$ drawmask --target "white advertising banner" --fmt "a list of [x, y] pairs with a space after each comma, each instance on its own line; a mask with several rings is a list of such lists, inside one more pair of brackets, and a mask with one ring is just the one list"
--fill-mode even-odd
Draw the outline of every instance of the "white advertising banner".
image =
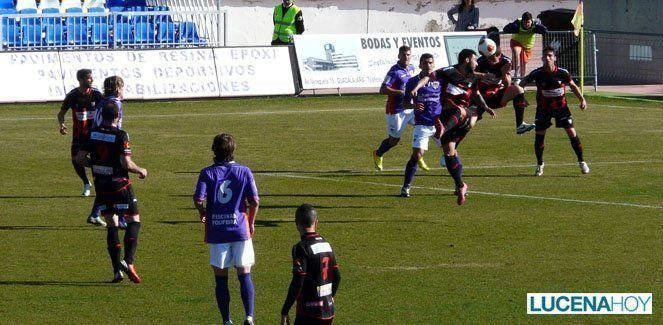
[[124, 98], [129, 99], [152, 99], [175, 98], [218, 97], [219, 93], [212, 49], [161, 49], [159, 50], [60, 52], [65, 88], [71, 89], [77, 86], [76, 71], [82, 68], [88, 68], [93, 71], [94, 85], [102, 91], [103, 81], [106, 77], [116, 75], [121, 76], [125, 82]]
[[214, 48], [220, 93], [222, 97], [237, 96], [282, 95], [287, 95], [295, 93], [292, 69], [288, 47], [250, 47], [246, 48]]
[[2, 78], [0, 78], [0, 102], [19, 102], [42, 101], [58, 101], [63, 99], [66, 94], [63, 87], [59, 61], [59, 57], [57, 52], [18, 52], [14, 53], [0, 53], [0, 65], [2, 73]]
[[[448, 66], [456, 60], [449, 57], [456, 54], [450, 50], [465, 46], [476, 50], [480, 38], [486, 32], [469, 32], [465, 33], [404, 33], [382, 34], [343, 34], [295, 35], [294, 40], [303, 89], [379, 87], [388, 71], [397, 61], [399, 47], [406, 45], [411, 48], [411, 63], [417, 68], [419, 57], [424, 53], [430, 53], [434, 56], [436, 67]], [[445, 41], [445, 35], [454, 36], [451, 43]]]

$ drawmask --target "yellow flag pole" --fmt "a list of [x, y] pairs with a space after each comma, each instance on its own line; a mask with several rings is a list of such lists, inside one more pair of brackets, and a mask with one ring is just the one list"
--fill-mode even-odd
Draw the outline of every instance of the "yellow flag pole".
[[581, 26], [580, 30], [579, 39], [580, 44], [579, 51], [580, 52], [579, 59], [579, 66], [580, 88], [581, 94], [585, 95], [584, 94], [584, 84], [585, 72], [584, 74], [585, 66], [585, 62], [584, 58], [585, 54], [584, 45], [584, 26]]

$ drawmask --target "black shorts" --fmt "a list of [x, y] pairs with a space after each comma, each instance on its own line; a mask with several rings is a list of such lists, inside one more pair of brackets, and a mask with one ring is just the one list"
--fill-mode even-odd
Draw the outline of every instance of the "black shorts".
[[333, 318], [325, 319], [321, 319], [308, 316], [304, 315], [301, 315], [297, 314], [295, 320], [294, 325], [323, 325], [332, 324], [333, 320]]
[[550, 110], [537, 108], [536, 113], [535, 122], [536, 126], [535, 130], [545, 130], [552, 126], [551, 119], [555, 118], [555, 127], [568, 129], [574, 127], [572, 116], [570, 110], [568, 106], [564, 106], [563, 108]]
[[469, 133], [470, 129], [469, 124], [469, 118], [462, 123], [458, 125], [450, 130], [445, 131], [445, 132], [441, 138], [441, 143], [448, 143], [453, 142], [457, 143], [463, 140], [465, 136]]
[[97, 191], [97, 195], [95, 199], [95, 206], [100, 206], [101, 213], [113, 213], [122, 216], [134, 216], [139, 214], [137, 200], [131, 184], [126, 186], [126, 187], [119, 191], [114, 193], [106, 193]]
[[78, 152], [82, 150], [85, 142], [85, 140], [75, 139], [73, 139], [71, 145], [71, 156], [74, 157], [78, 154]]
[[484, 99], [488, 107], [492, 108], [493, 109], [498, 109], [503, 107], [507, 105], [502, 105], [502, 100], [506, 91], [506, 88], [503, 88], [499, 90], [492, 96], [488, 97], [484, 96]]

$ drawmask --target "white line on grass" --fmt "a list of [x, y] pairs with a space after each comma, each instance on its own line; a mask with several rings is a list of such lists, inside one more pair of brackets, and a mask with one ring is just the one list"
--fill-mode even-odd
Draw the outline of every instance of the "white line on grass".
[[[170, 118], [193, 117], [225, 116], [234, 115], [263, 115], [296, 114], [325, 113], [338, 113], [347, 112], [366, 111], [375, 110], [379, 109], [374, 107], [372, 108], [337, 109], [313, 109], [291, 110], [264, 111], [246, 112], [229, 112], [207, 113], [191, 113], [171, 114], [127, 115], [125, 116], [129, 119], [140, 118], [146, 119], [153, 118]], [[49, 120], [54, 119], [51, 117], [23, 117], [21, 118], [8, 118], [0, 119], [0, 121], [16, 122], [17, 121]]]
[[443, 269], [466, 268], [495, 268], [505, 266], [501, 263], [471, 263], [442, 263], [434, 265], [418, 266], [395, 266], [389, 267], [369, 266], [365, 266], [362, 268], [369, 269], [375, 269], [383, 271], [414, 271], [434, 269]]
[[[535, 167], [535, 164], [515, 164], [513, 165], [493, 165], [463, 166], [463, 169], [488, 169], [511, 168], [526, 168]], [[631, 164], [644, 164], [663, 163], [663, 160], [643, 160], [639, 161], [625, 161], [603, 162], [590, 162], [589, 165], [608, 165]], [[546, 163], [546, 166], [577, 166], [577, 163]], [[403, 168], [393, 168], [391, 169], [384, 169], [382, 170], [388, 172], [393, 171], [403, 171]], [[430, 170], [445, 170], [445, 168], [437, 167], [431, 167]]]
[[[528, 195], [477, 191], [468, 191], [468, 193], [483, 195], [516, 198], [523, 198], [528, 199], [576, 203], [589, 204], [623, 206], [631, 207], [655, 209], [663, 209], [663, 206], [646, 205], [623, 202], [615, 202], [588, 200], [571, 199]], [[343, 183], [352, 183], [359, 184], [380, 186], [400, 188], [402, 185], [374, 182], [334, 179], [322, 177], [298, 175], [290, 173], [265, 173], [260, 175], [279, 177], [317, 180], [338, 182]], [[432, 187], [413, 186], [412, 188], [448, 192], [452, 192], [455, 190], [451, 189]]]

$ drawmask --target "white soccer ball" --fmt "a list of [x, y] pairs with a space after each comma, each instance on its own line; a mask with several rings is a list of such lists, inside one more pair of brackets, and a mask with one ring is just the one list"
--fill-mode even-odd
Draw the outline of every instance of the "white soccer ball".
[[483, 56], [488, 57], [489, 57], [496, 53], [497, 49], [497, 46], [495, 42], [489, 38], [488, 38], [484, 36], [480, 40], [478, 46], [478, 50]]

